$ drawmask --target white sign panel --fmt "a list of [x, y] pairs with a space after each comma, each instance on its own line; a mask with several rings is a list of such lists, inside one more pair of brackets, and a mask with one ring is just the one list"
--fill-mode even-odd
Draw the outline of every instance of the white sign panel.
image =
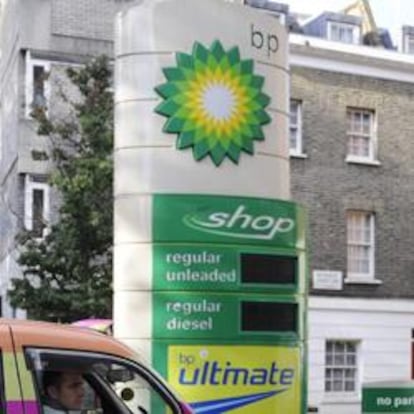
[[321, 290], [342, 290], [343, 286], [343, 275], [341, 271], [319, 270], [314, 270], [312, 280], [313, 278], [313, 288]]
[[251, 8], [219, 0], [180, 0], [176, 1], [146, 1], [118, 15], [115, 51], [116, 58], [115, 91], [115, 196], [161, 193], [201, 193], [290, 199], [289, 174], [288, 133], [289, 123], [288, 103], [289, 72], [286, 28], [275, 19]]

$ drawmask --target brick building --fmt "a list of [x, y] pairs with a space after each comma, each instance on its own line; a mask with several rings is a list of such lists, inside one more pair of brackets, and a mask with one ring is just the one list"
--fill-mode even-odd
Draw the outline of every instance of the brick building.
[[291, 103], [290, 147], [291, 155], [291, 197], [307, 207], [309, 219], [310, 263], [308, 400], [311, 407], [319, 413], [354, 414], [361, 412], [361, 389], [364, 383], [389, 380], [408, 380], [412, 378], [414, 311], [413, 259], [414, 223], [411, 218], [414, 184], [412, 125], [414, 81], [414, 58], [409, 52], [411, 29], [404, 27], [404, 50], [397, 51], [387, 30], [377, 28], [368, 1], [357, 1], [341, 12], [328, 11], [307, 19], [305, 24], [298, 24], [297, 16], [285, 11], [283, 17], [273, 4], [269, 9], [268, 2], [247, 1], [252, 5], [283, 20], [290, 31]]
[[414, 169], [410, 158], [414, 151], [410, 115], [414, 109], [411, 97], [414, 91], [413, 58], [382, 49], [368, 53], [365, 46], [337, 45], [341, 52], [327, 49], [329, 43], [315, 39], [295, 39], [291, 37], [291, 88], [292, 108], [299, 113], [301, 132], [301, 153], [291, 153], [291, 185], [293, 198], [307, 207], [309, 215], [311, 294], [309, 304], [309, 390], [310, 404], [319, 407], [319, 412], [359, 413], [362, 383], [369, 381], [411, 379], [413, 314], [414, 310], [412, 275], [414, 268], [412, 249], [414, 230], [411, 214]]

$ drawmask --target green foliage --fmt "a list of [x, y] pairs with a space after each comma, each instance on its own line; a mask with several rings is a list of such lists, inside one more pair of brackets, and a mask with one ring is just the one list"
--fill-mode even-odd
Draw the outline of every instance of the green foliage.
[[112, 307], [112, 278], [113, 162], [112, 158], [113, 142], [113, 95], [110, 89], [111, 75], [108, 59], [100, 56], [79, 70], [68, 69], [67, 74], [72, 83], [79, 91], [81, 98], [75, 102], [63, 97], [69, 104], [72, 115], [62, 120], [51, 120], [44, 109], [38, 109], [31, 114], [38, 122], [38, 133], [49, 137], [53, 145], [51, 156], [57, 166], [49, 181], [60, 195], [59, 221], [49, 228], [45, 237], [40, 239], [27, 232], [20, 234], [18, 240], [20, 255], [18, 260], [23, 269], [23, 279], [13, 279], [9, 295], [12, 306], [26, 309], [30, 318], [65, 322], [88, 317], [111, 317]]

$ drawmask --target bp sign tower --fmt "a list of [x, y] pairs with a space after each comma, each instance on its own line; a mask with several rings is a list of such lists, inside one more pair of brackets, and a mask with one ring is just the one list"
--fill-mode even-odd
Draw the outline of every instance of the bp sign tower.
[[118, 16], [116, 42], [115, 229], [114, 266], [114, 315], [115, 335], [133, 347], [145, 352], [156, 367], [200, 413], [305, 412], [305, 371], [306, 257], [304, 214], [301, 207], [290, 201], [288, 146], [288, 91], [287, 36], [285, 28], [274, 19], [247, 7], [220, 0], [146, 0]]

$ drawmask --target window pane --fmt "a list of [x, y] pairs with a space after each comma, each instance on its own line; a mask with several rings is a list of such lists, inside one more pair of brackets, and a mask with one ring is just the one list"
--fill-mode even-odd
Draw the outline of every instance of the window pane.
[[370, 134], [371, 132], [371, 115], [368, 113], [364, 113], [363, 118], [363, 130], [362, 132], [366, 134]]
[[345, 377], [348, 381], [350, 379], [352, 380], [355, 376], [355, 370], [353, 369], [345, 369]]
[[36, 66], [36, 64], [33, 68], [33, 105], [36, 107], [44, 107], [46, 103], [45, 96], [45, 86], [44, 88], [46, 78], [46, 74], [45, 70], [43, 66]]
[[297, 145], [297, 129], [292, 127], [290, 129], [290, 148], [292, 149], [296, 149]]
[[349, 246], [348, 253], [348, 271], [352, 273], [368, 273], [370, 268], [370, 257], [369, 255], [370, 249], [366, 247]]
[[299, 101], [295, 100], [290, 100], [290, 128], [289, 145], [291, 150], [301, 154], [302, 151], [302, 146], [301, 115], [301, 105]]
[[352, 155], [363, 157], [368, 157], [370, 154], [370, 141], [369, 137], [365, 137], [352, 135], [349, 135], [349, 154]]
[[414, 37], [411, 35], [407, 34], [406, 36], [405, 34], [406, 46], [406, 52], [411, 54], [414, 53]]
[[374, 113], [368, 110], [348, 109], [347, 114], [348, 129], [347, 133], [348, 137], [348, 154], [359, 157], [369, 158], [369, 159], [373, 158], [373, 146], [374, 134], [372, 124], [373, 126]]
[[372, 274], [373, 266], [373, 241], [374, 237], [373, 232], [373, 224], [372, 213], [358, 212], [349, 212], [347, 216], [347, 244], [348, 272], [358, 274]]
[[356, 353], [356, 347], [355, 343], [350, 342], [348, 343], [347, 344], [347, 352], [350, 353]]
[[32, 215], [33, 223], [32, 228], [35, 235], [41, 237], [43, 232], [44, 224], [44, 191], [40, 189], [33, 189], [33, 196]]
[[340, 27], [339, 30], [339, 36], [338, 40], [343, 41], [341, 42], [352, 43], [353, 41], [353, 32], [352, 28]]
[[341, 354], [339, 355], [335, 355], [334, 362], [335, 365], [343, 365], [345, 363], [344, 356], [345, 355]]
[[298, 119], [298, 106], [297, 102], [292, 101], [290, 104], [290, 123], [294, 125], [297, 125]]
[[355, 25], [347, 24], [336, 22], [330, 22], [330, 40], [342, 42], [347, 43], [354, 43], [354, 32], [358, 29]]
[[335, 342], [337, 343], [334, 343], [336, 353], [337, 352], [343, 352], [345, 348], [345, 347], [344, 343], [340, 342]]
[[351, 381], [346, 381], [345, 384], [345, 391], [351, 392], [355, 390], [355, 383]]
[[327, 352], [325, 356], [326, 365], [325, 370], [325, 391], [330, 392], [352, 392], [356, 390], [357, 368], [356, 343], [349, 341], [327, 341], [326, 346], [326, 350]]

